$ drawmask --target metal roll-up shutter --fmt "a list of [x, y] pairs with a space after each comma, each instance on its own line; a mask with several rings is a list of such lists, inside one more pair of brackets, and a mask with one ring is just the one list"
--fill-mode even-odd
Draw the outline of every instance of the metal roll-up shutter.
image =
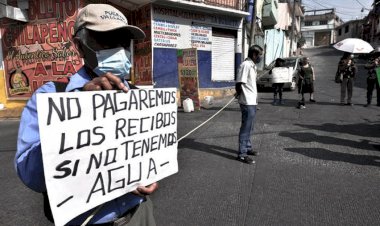
[[235, 65], [235, 43], [236, 41], [234, 36], [225, 35], [221, 36], [212, 36], [212, 75], [211, 77], [212, 81], [234, 81]]

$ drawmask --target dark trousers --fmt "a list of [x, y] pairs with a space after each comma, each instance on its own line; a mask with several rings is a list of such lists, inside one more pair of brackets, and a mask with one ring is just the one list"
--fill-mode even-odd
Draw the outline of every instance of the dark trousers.
[[380, 87], [378, 82], [377, 79], [371, 79], [367, 78], [367, 104], [371, 104], [373, 93], [374, 88], [376, 87], [377, 101], [377, 105], [380, 105]]
[[272, 86], [273, 91], [274, 95], [274, 99], [276, 99], [278, 93], [279, 96], [280, 101], [282, 99], [282, 95], [284, 83], [273, 83]]
[[347, 103], [351, 104], [351, 100], [353, 93], [353, 87], [354, 79], [352, 78], [343, 78], [343, 80], [341, 84], [341, 103], [343, 103], [345, 102], [346, 94], [347, 92]]

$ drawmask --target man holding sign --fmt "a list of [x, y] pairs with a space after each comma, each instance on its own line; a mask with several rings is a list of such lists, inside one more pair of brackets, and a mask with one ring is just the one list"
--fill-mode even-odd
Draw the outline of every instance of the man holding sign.
[[[124, 15], [118, 9], [106, 4], [90, 4], [83, 8], [79, 13], [75, 24], [73, 40], [80, 55], [84, 60], [84, 65], [76, 74], [72, 76], [65, 90], [69, 94], [86, 94], [74, 92], [81, 91], [120, 90], [111, 94], [115, 99], [120, 92], [134, 93], [128, 90], [133, 87], [127, 83], [131, 66], [129, 47], [131, 39], [142, 39], [146, 36], [143, 31], [137, 27], [129, 25]], [[24, 110], [21, 118], [15, 164], [17, 172], [23, 183], [36, 192], [46, 193], [49, 178], [44, 169], [50, 163], [46, 162], [45, 148], [41, 152], [42, 135], [40, 126], [43, 120], [40, 113], [37, 109], [37, 104], [44, 98], [37, 99], [37, 93], [53, 93], [57, 91], [54, 83], [49, 82], [37, 90], [28, 102]], [[84, 221], [89, 224], [116, 225], [155, 225], [153, 214], [153, 206], [150, 200], [146, 195], [152, 194], [158, 187], [157, 183], [153, 183], [147, 186], [140, 186], [130, 193], [124, 194], [104, 203], [100, 207], [84, 211], [78, 216], [68, 222], [56, 220], [60, 214], [54, 215], [55, 224], [81, 225]], [[97, 159], [94, 153], [87, 169], [87, 173], [102, 165], [109, 165], [116, 162], [116, 149], [109, 149], [104, 152], [106, 159], [101, 165], [102, 158]], [[63, 178], [77, 174], [77, 168], [82, 169], [77, 159], [72, 168], [68, 167], [69, 160], [56, 166], [55, 178]], [[96, 183], [90, 185], [91, 191], [87, 198], [87, 202], [93, 201], [99, 194], [104, 196], [105, 188], [100, 187], [101, 183], [106, 184], [105, 179], [99, 171]], [[137, 130], [137, 125], [129, 125], [128, 133], [123, 129], [125, 121], [131, 124], [136, 121], [128, 121], [120, 117], [117, 121], [117, 136], [122, 136]], [[65, 133], [62, 133], [60, 154], [77, 154], [70, 151], [70, 147], [65, 147]], [[65, 102], [56, 105], [51, 100], [52, 112], [63, 118], [66, 116], [58, 108], [63, 106]], [[104, 141], [114, 134], [103, 134], [100, 129], [105, 126], [94, 128], [93, 133]], [[155, 121], [151, 120], [156, 129], [164, 124], [164, 120], [158, 121], [159, 112]], [[148, 117], [140, 120], [140, 132], [146, 132], [142, 124], [148, 121]], [[132, 158], [138, 155], [136, 149], [129, 148], [134, 151], [124, 158]], [[137, 142], [129, 141], [125, 144], [125, 149], [132, 145], [137, 146]], [[57, 205], [68, 205], [72, 196]], [[76, 100], [77, 107], [81, 99], [67, 98], [67, 105], [72, 100]], [[110, 189], [112, 183], [108, 181], [108, 191], [116, 190], [115, 186]], [[83, 147], [79, 135], [77, 147]], [[149, 164], [149, 173], [157, 170]], [[108, 170], [108, 177], [117, 170], [116, 169]], [[74, 130], [69, 130], [66, 136], [70, 137]], [[49, 199], [52, 191], [48, 186]], [[71, 114], [80, 115], [80, 110]], [[79, 124], [88, 124], [83, 119]], [[85, 181], [75, 186], [81, 187]], [[128, 169], [135, 169], [128, 164]], [[161, 96], [157, 94], [156, 102]], [[169, 119], [174, 120], [173, 113]], [[151, 91], [146, 98], [151, 97]], [[119, 183], [126, 181], [119, 179]], [[92, 100], [96, 101], [95, 94]], [[85, 116], [92, 119], [91, 115]], [[104, 111], [109, 110], [108, 106]], [[167, 118], [165, 114], [161, 116]], [[151, 146], [153, 150], [153, 140]], [[104, 99], [102, 103], [106, 103]]]

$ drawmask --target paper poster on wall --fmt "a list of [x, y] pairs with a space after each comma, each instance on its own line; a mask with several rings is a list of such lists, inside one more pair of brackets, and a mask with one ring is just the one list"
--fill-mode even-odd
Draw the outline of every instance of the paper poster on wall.
[[145, 186], [178, 172], [177, 153], [177, 115], [176, 88], [167, 89], [149, 89], [131, 90], [126, 93], [111, 91], [56, 93], [42, 93], [37, 95], [37, 104], [45, 179], [51, 207], [56, 225], [63, 225], [82, 213], [106, 202], [121, 196], [133, 190], [138, 186]]
[[185, 99], [189, 98], [193, 100], [195, 108], [200, 109], [199, 89], [198, 72], [197, 49], [193, 48], [188, 49], [182, 49], [177, 51], [178, 67], [179, 80], [180, 90], [181, 104]]

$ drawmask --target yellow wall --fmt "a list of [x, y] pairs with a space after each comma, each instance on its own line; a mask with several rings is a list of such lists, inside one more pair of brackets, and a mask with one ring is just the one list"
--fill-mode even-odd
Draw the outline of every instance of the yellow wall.
[[0, 70], [0, 103], [5, 105], [4, 106], [4, 110], [0, 110], [0, 118], [19, 118], [24, 107], [26, 103], [26, 100], [7, 100], [6, 90], [5, 81], [4, 70]]

